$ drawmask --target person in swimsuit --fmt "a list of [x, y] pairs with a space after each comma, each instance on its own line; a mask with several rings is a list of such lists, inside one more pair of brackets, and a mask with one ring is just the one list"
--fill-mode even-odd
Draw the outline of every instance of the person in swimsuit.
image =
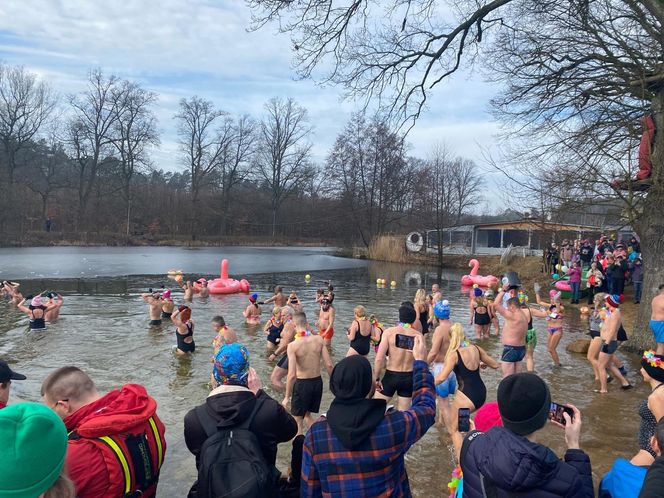
[[162, 292], [162, 307], [161, 318], [163, 319], [170, 320], [175, 306], [173, 301], [171, 298], [171, 292], [168, 288]]
[[282, 286], [276, 286], [274, 290], [274, 295], [264, 302], [258, 304], [273, 304], [279, 308], [283, 308], [287, 303], [287, 297], [283, 293]]
[[443, 299], [439, 284], [432, 284], [431, 292], [432, 300], [432, 305], [435, 306], [435, 304]]
[[430, 312], [430, 305], [427, 299], [426, 293], [424, 289], [418, 289], [415, 296], [414, 302], [414, 306], [417, 316], [416, 321], [414, 324], [415, 328], [424, 334], [429, 333], [430, 321], [434, 314]]
[[274, 353], [269, 356], [269, 360], [273, 361], [280, 355], [282, 355], [275, 366], [271, 375], [271, 383], [277, 390], [281, 391], [285, 390], [285, 386], [282, 380], [288, 373], [288, 357], [286, 353], [288, 345], [294, 340], [295, 334], [295, 326], [292, 319], [295, 312], [292, 307], [288, 306], [281, 307], [281, 319], [283, 326], [278, 346]]
[[461, 323], [454, 323], [450, 330], [450, 344], [445, 357], [444, 368], [434, 379], [436, 386], [444, 381], [454, 372], [459, 386], [447, 421], [447, 428], [453, 442], [458, 462], [464, 435], [458, 432], [458, 414], [459, 408], [468, 408], [472, 413], [480, 408], [486, 401], [486, 387], [480, 376], [480, 368], [490, 367], [496, 370], [500, 364], [480, 347], [469, 342], [466, 338]]
[[533, 309], [528, 306], [528, 295], [520, 291], [518, 291], [518, 298], [522, 312], [528, 321], [528, 327], [526, 337], [526, 353], [525, 357], [526, 361], [526, 368], [528, 372], [534, 372], [534, 350], [537, 344], [537, 332], [533, 325], [532, 316], [543, 318], [547, 316], [546, 312], [540, 309]]
[[347, 335], [350, 342], [350, 346], [346, 356], [358, 354], [363, 356], [367, 356], [370, 350], [370, 346], [373, 329], [373, 327], [366, 314], [366, 310], [362, 305], [354, 307], [354, 320], [348, 329]]
[[602, 344], [598, 359], [598, 371], [600, 386], [599, 393], [604, 394], [608, 392], [607, 387], [607, 369], [620, 381], [623, 389], [630, 389], [632, 387], [612, 361], [612, 357], [618, 346], [617, 336], [621, 321], [621, 314], [619, 309], [620, 303], [620, 297], [613, 295], [606, 295], [605, 302], [606, 310], [604, 314], [604, 321], [600, 331], [600, 336], [602, 340]]
[[266, 323], [263, 329], [267, 337], [266, 336], [267, 341], [266, 346], [269, 351], [273, 351], [278, 346], [284, 325], [281, 319], [281, 308], [276, 306], [272, 309], [272, 316]]
[[[520, 365], [526, 354], [526, 337], [528, 329], [528, 321], [521, 309], [516, 289], [510, 287], [509, 283], [506, 283], [497, 296], [494, 304], [496, 311], [504, 317], [505, 321], [502, 336], [503, 350], [501, 358], [501, 367], [503, 378], [519, 372]], [[508, 293], [515, 295], [507, 299], [503, 305], [503, 298]]]
[[[496, 312], [494, 303], [495, 295], [494, 291], [492, 289], [488, 289], [484, 294], [486, 304], [490, 314], [491, 318], [491, 323], [494, 327], [495, 332], [496, 336], [500, 337], [500, 323], [499, 318]], [[490, 329], [489, 334], [490, 336]]]
[[318, 319], [315, 324], [320, 330], [320, 335], [324, 340], [326, 345], [330, 346], [334, 332], [334, 322], [336, 314], [336, 311], [331, 302], [327, 297], [321, 301], [321, 307]]
[[49, 306], [43, 304], [41, 296], [38, 295], [32, 298], [29, 306], [25, 306], [26, 299], [22, 300], [18, 305], [18, 308], [29, 316], [29, 328], [32, 330], [42, 330], [46, 329], [46, 314], [57, 306], [54, 303]]
[[591, 339], [587, 354], [587, 358], [593, 369], [595, 382], [599, 382], [599, 374], [598, 361], [600, 350], [602, 345], [602, 341], [600, 336], [603, 323], [602, 317], [605, 312], [604, 301], [607, 294], [603, 293], [599, 293], [594, 295], [593, 306], [593, 310], [588, 318], [589, 328], [588, 334], [590, 335]]
[[[48, 302], [46, 303], [46, 307], [50, 309], [45, 313], [45, 318], [46, 322], [53, 322], [59, 320], [60, 310], [64, 303], [64, 299], [62, 295], [58, 293], [49, 292], [42, 294], [42, 299], [48, 298]], [[52, 304], [56, 307], [51, 308]]]
[[200, 285], [198, 295], [201, 298], [208, 298], [209, 296], [209, 292], [208, 283], [206, 279], [202, 278], [198, 281]]
[[152, 326], [160, 326], [162, 322], [161, 319], [162, 303], [161, 296], [158, 292], [154, 292], [153, 289], [149, 289], [148, 293], [141, 294], [142, 299], [149, 305], [149, 316], [150, 320], [149, 325]]
[[223, 316], [217, 315], [212, 320], [212, 327], [216, 335], [212, 341], [213, 349], [213, 358], [215, 357], [219, 350], [223, 345], [237, 342], [237, 333], [227, 325]]
[[191, 319], [191, 309], [187, 306], [181, 305], [172, 315], [171, 319], [176, 327], [176, 334], [177, 346], [176, 353], [179, 355], [185, 355], [194, 352], [195, 348], [195, 345], [193, 337], [194, 327], [194, 323]]
[[[422, 334], [412, 326], [416, 321], [416, 312], [412, 303], [405, 302], [399, 307], [399, 325], [385, 330], [375, 358], [374, 375], [376, 382], [376, 391], [374, 397], [378, 399], [383, 399], [389, 402], [396, 393], [398, 397], [397, 408], [402, 411], [408, 410], [411, 406], [413, 383], [413, 358], [412, 349], [408, 349], [406, 343], [413, 341], [416, 336], [423, 338]], [[384, 375], [381, 380], [384, 363], [387, 363]]]
[[[432, 341], [432, 345], [427, 357], [427, 362], [430, 366], [432, 375], [436, 377], [441, 373], [444, 367], [445, 357], [449, 348], [451, 322], [449, 318], [451, 312], [448, 300], [441, 300], [434, 305], [434, 314], [438, 322], [437, 326], [433, 333]], [[439, 415], [439, 424], [445, 424], [446, 428], [450, 415], [450, 405], [448, 399], [449, 395], [454, 395], [457, 389], [457, 382], [456, 375], [453, 371], [443, 382], [435, 385], [437, 400], [437, 407]]]
[[328, 283], [327, 291], [325, 295], [326, 299], [327, 298], [331, 305], [332, 305], [335, 298], [334, 289], [334, 287], [330, 284]]
[[381, 342], [384, 329], [383, 325], [380, 322], [378, 318], [373, 313], [369, 318], [370, 323], [372, 324], [372, 328], [371, 343], [374, 347], [375, 352], [377, 353], [379, 346]]
[[261, 319], [261, 315], [262, 311], [260, 307], [257, 303], [258, 295], [254, 293], [255, 294], [250, 295], [249, 298], [250, 303], [247, 307], [243, 312], [247, 324], [259, 324]]
[[557, 348], [562, 337], [563, 331], [563, 307], [560, 303], [560, 293], [552, 290], [550, 294], [551, 302], [546, 302], [542, 300], [539, 294], [539, 288], [536, 292], [537, 305], [548, 307], [549, 313], [546, 318], [547, 322], [547, 330], [548, 334], [547, 347], [555, 366], [561, 366], [559, 357], [557, 352]]
[[641, 422], [638, 436], [640, 449], [630, 462], [635, 465], [651, 465], [657, 456], [650, 443], [651, 438], [654, 434], [657, 421], [664, 419], [664, 374], [664, 356], [655, 353], [655, 351], [644, 351], [641, 362], [641, 368], [640, 372], [645, 382], [649, 385], [651, 392], [647, 400], [643, 400], [639, 406], [639, 414], [641, 418]]
[[658, 287], [658, 294], [651, 300], [651, 312], [650, 327], [653, 333], [656, 343], [656, 352], [661, 355], [664, 354], [664, 283]]
[[292, 291], [288, 298], [287, 302], [287, 306], [288, 306], [292, 307], [295, 312], [301, 312], [303, 311], [303, 307], [301, 302], [299, 299], [298, 295], [293, 291]]
[[192, 301], [194, 292], [194, 289], [192, 284], [191, 281], [188, 281], [181, 285], [184, 292], [183, 300], [188, 302]]
[[298, 434], [305, 434], [304, 421], [310, 426], [316, 421], [311, 414], [319, 412], [323, 389], [323, 384], [321, 376], [321, 361], [325, 366], [329, 376], [332, 372], [333, 366], [328, 350], [320, 336], [314, 334], [310, 331], [305, 314], [297, 311], [293, 316], [293, 322], [295, 326], [295, 340], [287, 346], [288, 364], [288, 374], [284, 399], [282, 404], [286, 409], [291, 403], [291, 412], [298, 425]]
[[490, 337], [491, 315], [487, 304], [482, 297], [476, 297], [472, 310], [471, 320], [475, 324], [476, 336], [480, 340]]
[[18, 306], [24, 299], [23, 295], [19, 289], [20, 283], [15, 282], [3, 281], [3, 287], [10, 297], [13, 305]]

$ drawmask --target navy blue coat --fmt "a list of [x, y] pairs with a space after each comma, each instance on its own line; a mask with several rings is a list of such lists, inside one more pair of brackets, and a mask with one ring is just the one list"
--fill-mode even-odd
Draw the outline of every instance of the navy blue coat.
[[461, 453], [461, 466], [463, 473], [463, 498], [482, 498], [486, 497], [507, 498], [517, 497], [540, 498], [554, 498], [558, 497], [579, 498], [594, 497], [590, 459], [587, 454], [581, 450], [568, 450], [565, 455], [565, 462], [561, 461], [549, 448], [533, 442], [502, 427], [494, 427], [486, 433], [475, 431], [469, 433], [464, 441]]

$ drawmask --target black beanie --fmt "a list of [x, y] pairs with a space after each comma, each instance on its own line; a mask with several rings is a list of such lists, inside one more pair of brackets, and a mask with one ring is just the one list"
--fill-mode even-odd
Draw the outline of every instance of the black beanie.
[[399, 322], [406, 324], [412, 324], [416, 319], [416, 312], [413, 306], [405, 303], [400, 306], [399, 311]]
[[497, 395], [498, 407], [505, 427], [515, 433], [523, 436], [528, 435], [542, 428], [547, 422], [551, 399], [549, 390], [545, 382], [535, 374], [529, 373], [517, 373], [504, 378], [498, 386]]
[[342, 359], [334, 368], [330, 377], [330, 390], [336, 398], [345, 400], [360, 399], [366, 398], [370, 391], [373, 383], [373, 373], [371, 365], [366, 357], [359, 355], [352, 355], [352, 356]]

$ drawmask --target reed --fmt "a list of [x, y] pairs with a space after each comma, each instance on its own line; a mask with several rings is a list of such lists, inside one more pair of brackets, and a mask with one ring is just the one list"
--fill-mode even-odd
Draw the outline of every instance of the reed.
[[405, 245], [405, 239], [403, 236], [389, 235], [381, 235], [373, 238], [368, 249], [368, 255], [369, 259], [399, 263], [406, 263], [412, 261], [408, 256]]

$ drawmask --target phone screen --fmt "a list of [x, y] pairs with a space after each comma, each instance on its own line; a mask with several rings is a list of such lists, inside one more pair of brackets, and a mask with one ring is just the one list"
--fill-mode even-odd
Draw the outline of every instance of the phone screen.
[[396, 347], [404, 349], [412, 350], [414, 345], [414, 337], [412, 336], [401, 334], [396, 334], [395, 341]]
[[572, 420], [573, 418], [573, 411], [571, 408], [564, 405], [551, 402], [550, 406], [549, 415], [549, 419], [557, 422], [563, 425], [566, 425], [566, 421], [562, 414], [566, 411]]
[[461, 433], [469, 432], [470, 428], [470, 408], [459, 408], [458, 413], [458, 431]]

